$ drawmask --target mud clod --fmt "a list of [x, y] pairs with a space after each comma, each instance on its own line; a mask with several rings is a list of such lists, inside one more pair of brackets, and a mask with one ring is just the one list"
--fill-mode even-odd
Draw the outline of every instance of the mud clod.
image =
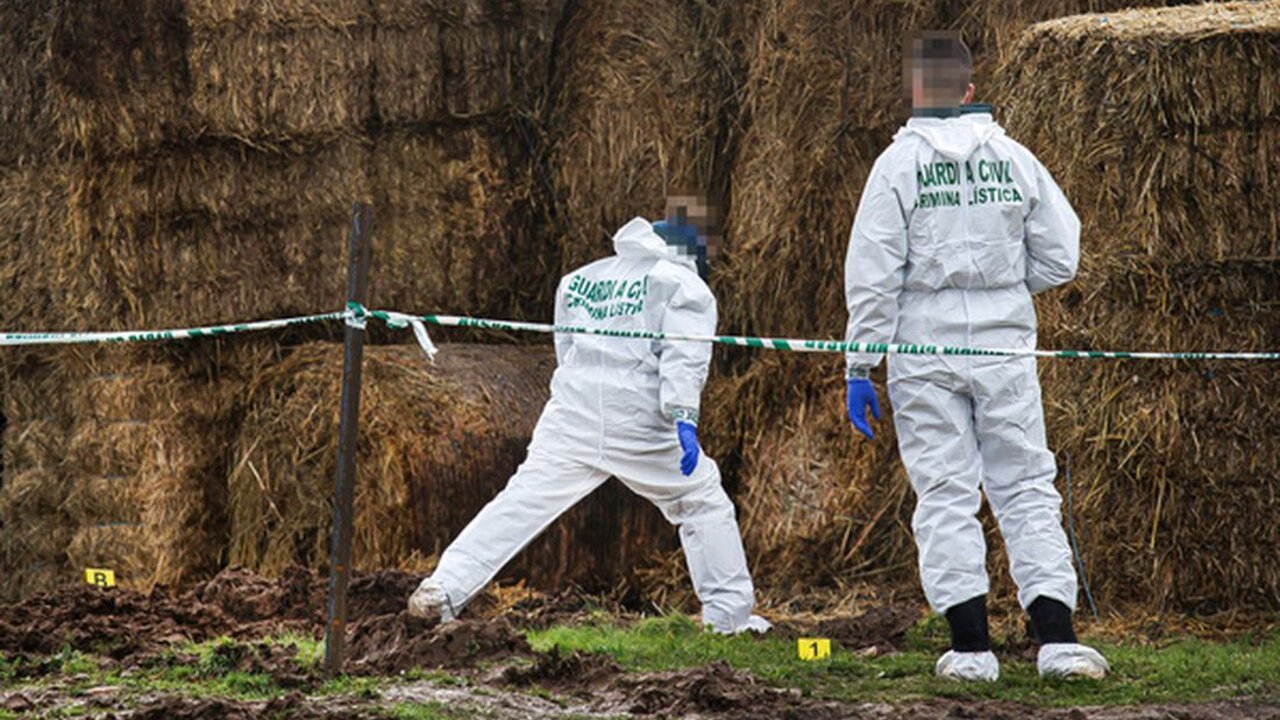
[[441, 625], [416, 618], [403, 611], [393, 615], [382, 615], [359, 621], [352, 628], [349, 635], [350, 661], [347, 670], [354, 673], [395, 674], [416, 667], [448, 668], [472, 664], [480, 659], [500, 660], [519, 655], [531, 655], [532, 651], [524, 637], [504, 618], [487, 621], [462, 620]]

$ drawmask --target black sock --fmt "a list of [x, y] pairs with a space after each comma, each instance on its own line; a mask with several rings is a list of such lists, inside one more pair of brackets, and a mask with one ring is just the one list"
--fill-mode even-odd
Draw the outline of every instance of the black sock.
[[986, 595], [979, 595], [949, 609], [944, 613], [951, 629], [951, 648], [958, 652], [981, 652], [990, 650], [990, 643], [986, 599]]
[[1062, 602], [1045, 596], [1039, 596], [1027, 607], [1035, 640], [1041, 644], [1058, 643], [1076, 643], [1077, 639], [1073, 627], [1071, 610]]

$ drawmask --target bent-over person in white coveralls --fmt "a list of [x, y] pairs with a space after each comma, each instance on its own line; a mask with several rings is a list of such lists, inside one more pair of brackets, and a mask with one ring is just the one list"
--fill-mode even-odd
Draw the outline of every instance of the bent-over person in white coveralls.
[[[768, 622], [753, 615], [754, 595], [733, 506], [723, 487], [716, 462], [699, 451], [696, 434], [700, 397], [713, 351], [706, 342], [648, 340], [560, 333], [554, 335], [558, 366], [551, 383], [551, 397], [537, 423], [526, 459], [503, 491], [489, 502], [444, 552], [434, 573], [423, 581], [408, 602], [411, 614], [451, 621], [509, 560], [561, 515], [612, 476], [653, 503], [676, 526], [705, 623], [719, 633], [768, 630]], [[672, 220], [655, 224], [636, 217], [612, 238], [616, 254], [568, 273], [558, 284], [554, 316], [556, 324], [614, 330], [714, 335], [717, 322], [716, 300], [696, 269], [698, 234], [682, 215]]]
[[[1042, 164], [1024, 147], [1008, 137], [984, 106], [961, 106], [972, 98], [970, 53], [956, 35], [928, 32], [914, 44], [911, 77], [914, 114], [872, 168], [856, 214], [846, 260], [848, 341], [1030, 349], [1036, 346], [1036, 317], [1031, 295], [1071, 281], [1077, 268], [1080, 224], [1069, 203]], [[952, 649], [937, 662], [937, 674], [961, 680], [996, 680], [1000, 671], [988, 637], [986, 547], [977, 514], [984, 490], [1007, 546], [1011, 571], [1040, 646], [1038, 664], [1041, 675], [1102, 677], [1109, 670], [1103, 656], [1076, 642], [1071, 615], [1076, 603], [1077, 580], [1061, 519], [1055, 459], [1047, 447], [1035, 358], [892, 355], [888, 367], [888, 388], [901, 456], [917, 496], [913, 525], [922, 584], [930, 607], [946, 616], [952, 631]], [[859, 431], [873, 438], [866, 411], [879, 418], [878, 399], [867, 374], [883, 355], [850, 354], [847, 359], [849, 418]]]

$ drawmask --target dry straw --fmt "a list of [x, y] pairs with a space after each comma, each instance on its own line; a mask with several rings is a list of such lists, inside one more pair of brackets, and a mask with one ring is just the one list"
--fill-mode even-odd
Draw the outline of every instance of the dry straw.
[[[1276, 98], [1280, 2], [1234, 3], [1061, 19], [1034, 27], [1018, 45], [1002, 74], [1011, 134], [1024, 139], [1059, 177], [1084, 219], [1081, 275], [1070, 288], [1050, 294], [1041, 305], [1042, 341], [1056, 345], [1261, 350], [1280, 344], [1277, 179], [1273, 157], [1280, 135]], [[1043, 369], [1052, 440], [1074, 457], [1073, 490], [1079, 499], [1098, 590], [1109, 601], [1131, 600], [1165, 610], [1214, 611], [1231, 608], [1273, 608], [1280, 604], [1280, 576], [1270, 559], [1280, 550], [1280, 509], [1269, 483], [1280, 471], [1276, 442], [1280, 418], [1267, 398], [1279, 391], [1274, 374], [1261, 367], [1166, 365], [1073, 366], [1054, 364]]]
[[707, 8], [699, 4], [669, 0], [657, 2], [611, 1], [575, 5], [564, 23], [550, 98], [549, 177], [555, 194], [557, 231], [565, 270], [609, 253], [609, 238], [624, 222], [637, 215], [654, 218], [663, 210], [665, 194], [710, 189], [720, 160], [717, 145], [722, 109], [730, 95], [721, 42], [702, 40], [716, 21]]

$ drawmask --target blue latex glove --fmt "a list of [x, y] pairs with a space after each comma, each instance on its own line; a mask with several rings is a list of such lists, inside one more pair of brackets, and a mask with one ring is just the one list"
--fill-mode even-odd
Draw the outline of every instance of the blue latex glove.
[[849, 419], [856, 429], [870, 439], [875, 439], [866, 415], [867, 408], [870, 407], [871, 415], [877, 420], [881, 419], [877, 396], [874, 387], [869, 379], [863, 378], [849, 378], [847, 384], [847, 410]]
[[683, 453], [680, 463], [680, 468], [683, 475], [688, 477], [693, 472], [697, 465], [700, 452], [697, 435], [697, 425], [681, 420], [676, 423], [678, 437]]

